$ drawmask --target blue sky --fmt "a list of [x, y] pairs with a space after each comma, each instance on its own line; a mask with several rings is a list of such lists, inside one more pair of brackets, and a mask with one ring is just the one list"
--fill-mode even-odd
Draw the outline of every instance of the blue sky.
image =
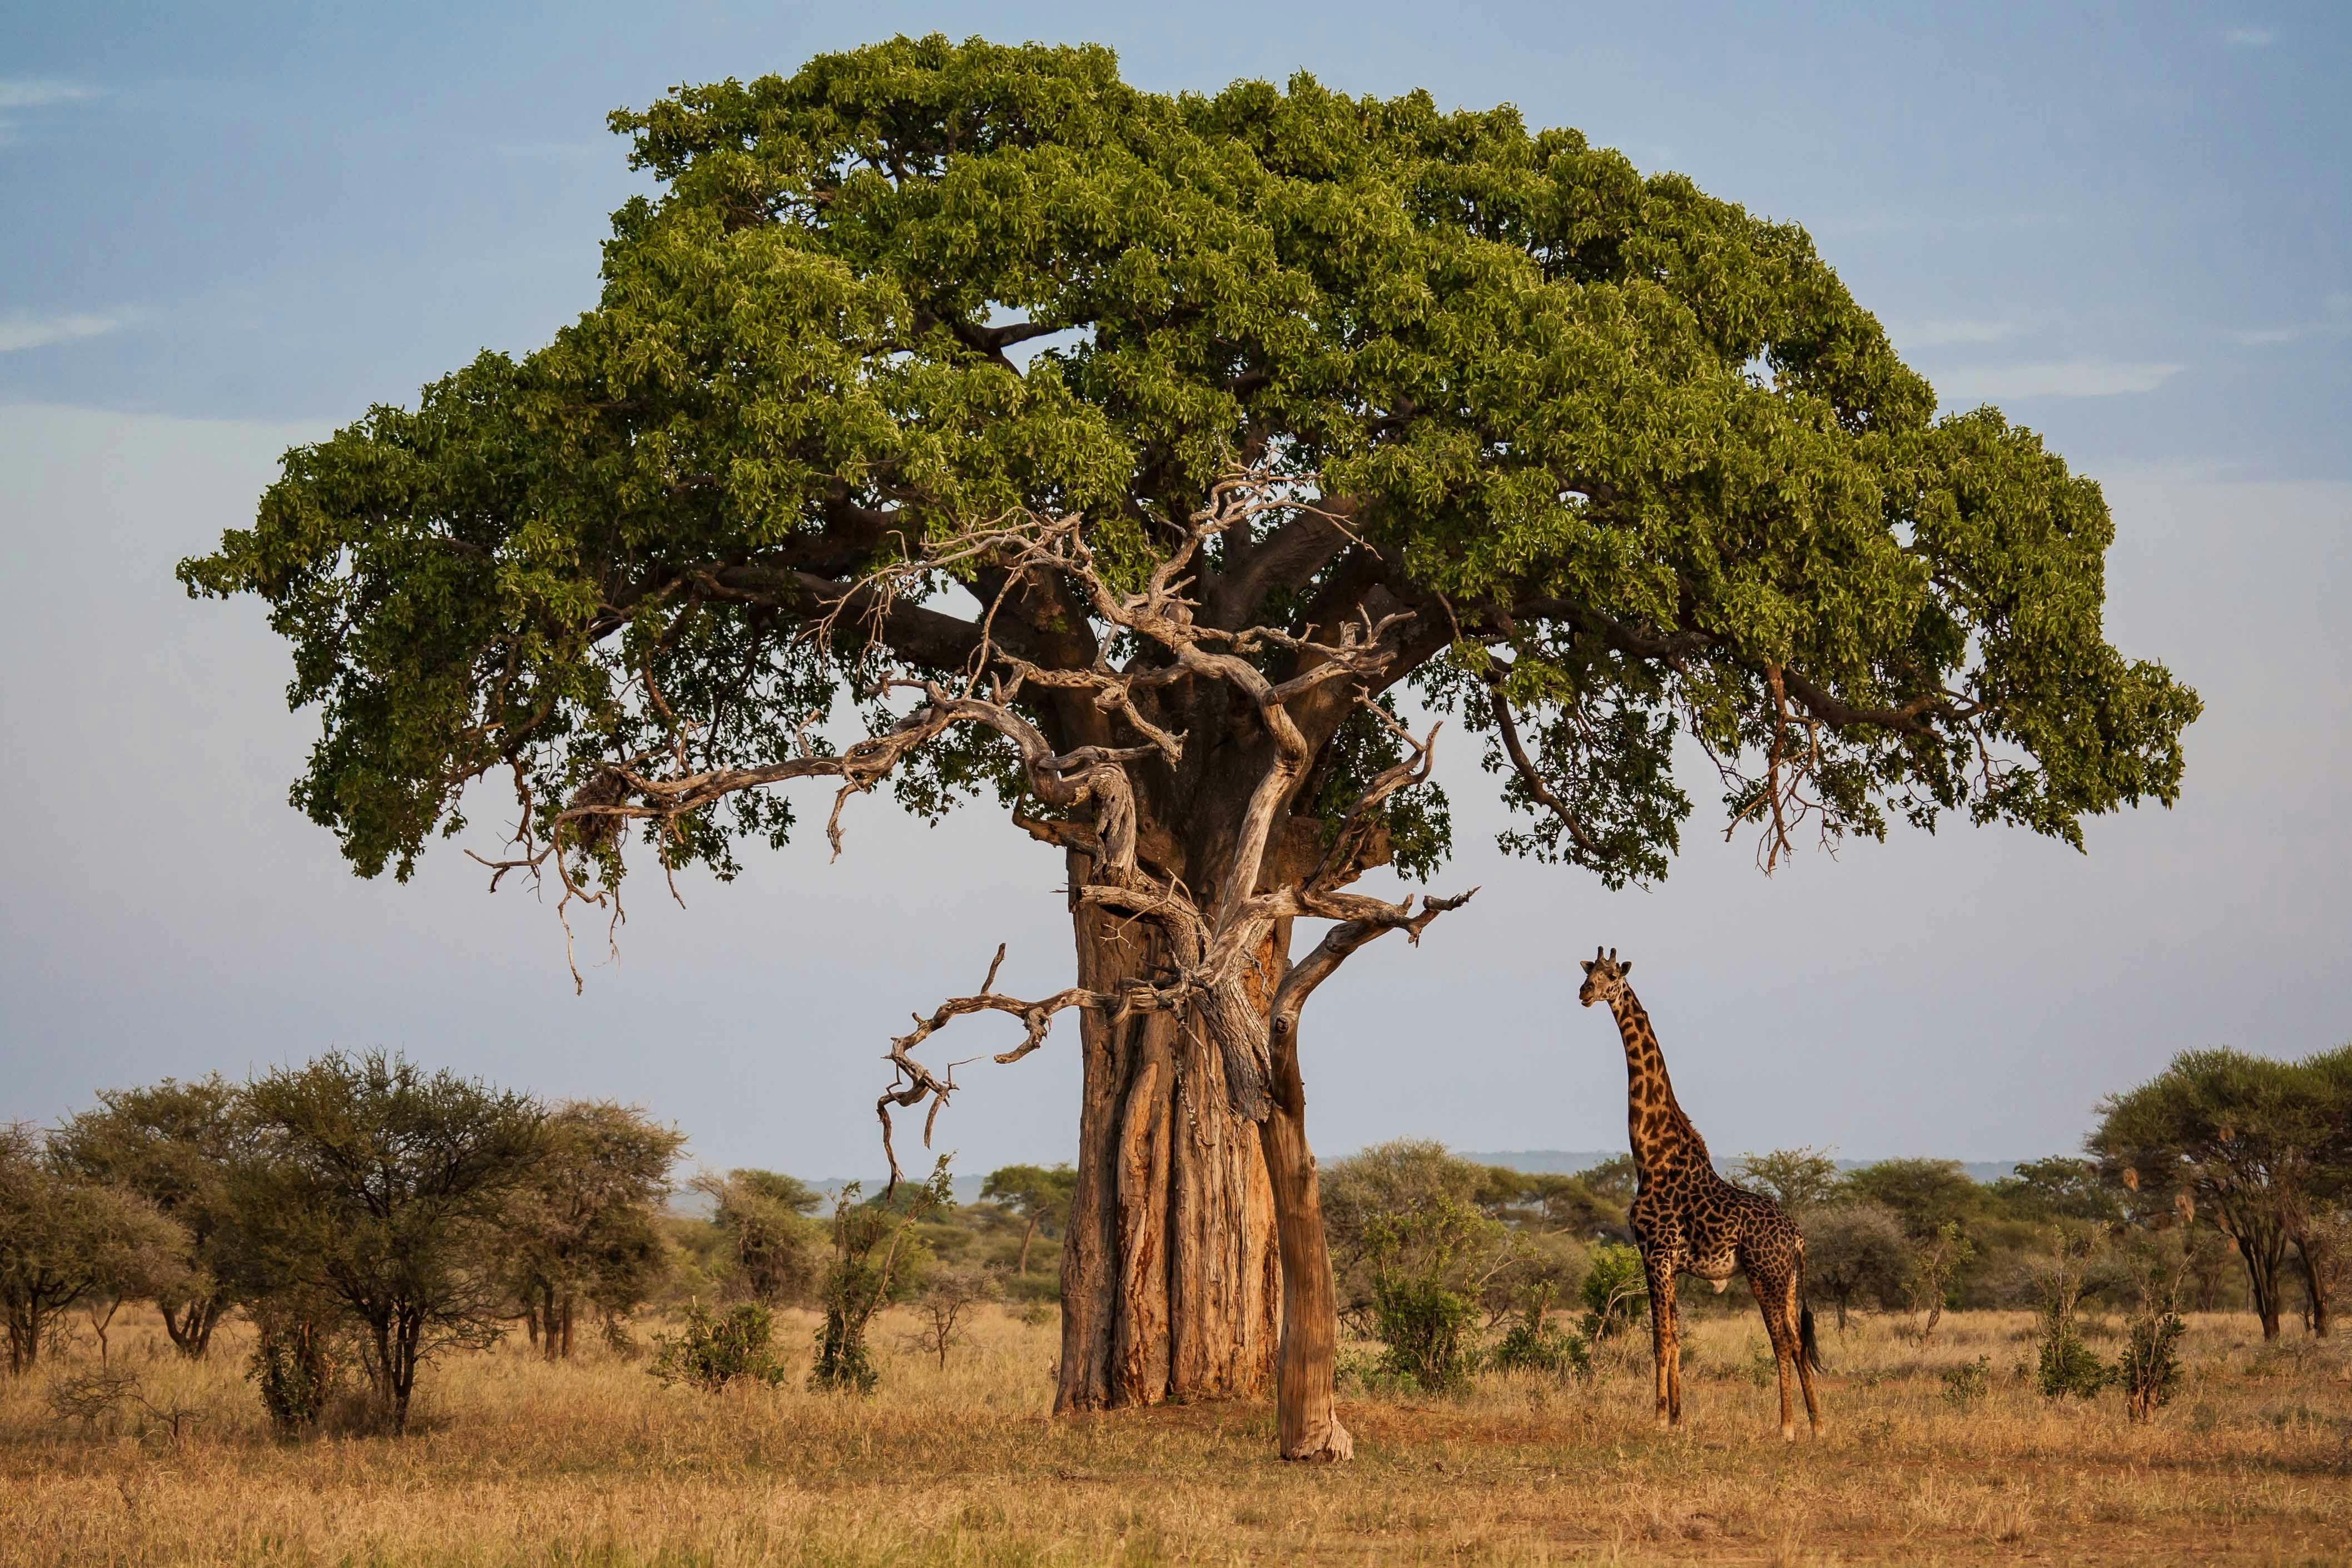
[[[1622, 895], [1490, 852], [1489, 786], [1454, 752], [1464, 853], [1444, 881], [1486, 882], [1479, 906], [1319, 997], [1310, 1026], [1336, 1042], [1318, 1086], [1317, 1137], [1329, 1150], [1412, 1131], [1480, 1148], [1601, 1147], [1622, 1134], [1606, 1026], [1565, 1006], [1559, 965], [1596, 937], [1644, 952], [1678, 1084], [1719, 1152], [1792, 1143], [2000, 1158], [2072, 1146], [2097, 1095], [2212, 1042], [2296, 1054], [2352, 1037], [2352, 858], [2341, 826], [2352, 755], [2352, 12], [2337, 5], [1592, 6], [1390, 5], [16, 6], [0, 19], [0, 744], [27, 827], [0, 847], [0, 1115], [54, 1116], [100, 1086], [378, 1042], [541, 1089], [634, 1098], [686, 1126], [703, 1158], [825, 1173], [870, 1166], [871, 1060], [906, 1012], [971, 983], [1000, 934], [1045, 989], [1067, 965], [1045, 862], [977, 820], [935, 836], [867, 814], [857, 880], [800, 847], [631, 926], [622, 964], [573, 1000], [546, 911], [481, 889], [453, 853], [407, 889], [354, 882], [283, 800], [310, 729], [280, 710], [285, 663], [251, 608], [187, 605], [168, 565], [245, 519], [278, 452], [491, 348], [526, 352], [593, 300], [606, 214], [637, 185], [603, 118], [681, 82], [790, 70], [811, 54], [902, 31], [1109, 43], [1141, 86], [1202, 89], [1304, 68], [1344, 89], [1519, 107], [1775, 217], [1798, 221], [1952, 406], [1994, 400], [2108, 486], [2119, 521], [2111, 621], [2126, 652], [2164, 658], [2208, 695], [2182, 807], [2098, 826], [2088, 859], [2014, 836], [1962, 831], [1809, 861], [1768, 883], [1695, 822], [1685, 865], [1659, 890]], [[1057, 1154], [1076, 1080], [1066, 1058], [1003, 1072], [957, 1107], [972, 1161]], [[1462, 1037], [1438, 1064], [1413, 1033], [1433, 1026]]]
[[1347, 89], [1390, 94], [1425, 85], [1449, 104], [1513, 103], [1775, 216], [1800, 221], [1954, 404], [1999, 399], [2086, 460], [2300, 478], [2345, 477], [2341, 413], [2352, 390], [2352, 13], [2340, 6], [1907, 7], [1493, 5], [1474, 7], [1053, 6], [623, 7], [570, 6], [15, 7], [0, 34], [0, 204], [17, 217], [0, 250], [0, 396], [110, 408], [283, 420], [346, 418], [373, 400], [398, 400], [483, 346], [527, 350], [593, 300], [597, 240], [633, 180], [602, 117], [681, 82], [791, 68], [810, 53], [900, 30], [1110, 42], [1137, 82], [1171, 89], [1307, 68]]

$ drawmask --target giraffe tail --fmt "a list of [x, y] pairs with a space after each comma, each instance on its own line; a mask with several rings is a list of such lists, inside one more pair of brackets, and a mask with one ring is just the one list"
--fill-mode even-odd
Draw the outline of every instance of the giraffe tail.
[[1816, 1335], [1813, 1313], [1805, 1297], [1803, 1255], [1800, 1250], [1798, 1268], [1798, 1290], [1800, 1300], [1800, 1348], [1806, 1363], [1814, 1372], [1826, 1373], [1827, 1369], [1820, 1355]]

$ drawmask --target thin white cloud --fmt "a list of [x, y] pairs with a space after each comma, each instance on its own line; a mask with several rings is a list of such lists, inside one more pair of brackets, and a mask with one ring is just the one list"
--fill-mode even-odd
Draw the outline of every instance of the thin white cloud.
[[1946, 405], [1966, 406], [1988, 401], [2037, 397], [2088, 397], [2147, 393], [2159, 388], [2186, 367], [2179, 363], [2121, 363], [2084, 359], [2077, 360], [1959, 368], [1933, 378]]
[[2352, 293], [2332, 292], [2322, 299], [2322, 320], [2283, 326], [2236, 331], [2228, 334], [2232, 341], [2244, 346], [2273, 346], [2318, 338], [2340, 338], [2352, 334]]
[[2011, 321], [1944, 320], [1893, 323], [1886, 328], [1890, 340], [1907, 352], [1955, 345], [1990, 343], [2006, 340], [2024, 331], [2022, 323]]
[[2225, 43], [2232, 47], [2250, 48], [2265, 47], [2276, 41], [2278, 35], [2274, 30], [2264, 28], [2234, 28], [2226, 31], [2223, 36]]
[[20, 310], [0, 313], [0, 353], [23, 351], [103, 335], [132, 326], [144, 318], [145, 312], [133, 307], [98, 311], [36, 312]]
[[47, 107], [59, 103], [80, 100], [95, 96], [95, 89], [63, 81], [24, 79], [0, 79], [0, 110]]

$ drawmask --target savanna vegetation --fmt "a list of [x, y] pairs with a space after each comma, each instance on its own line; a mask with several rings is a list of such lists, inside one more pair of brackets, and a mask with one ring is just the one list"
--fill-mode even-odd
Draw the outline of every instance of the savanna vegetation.
[[[1733, 1173], [1798, 1213], [1819, 1256], [1811, 1286], [1827, 1310], [1829, 1436], [1790, 1450], [1769, 1437], [1772, 1356], [1739, 1296], [1685, 1300], [1690, 1423], [1674, 1436], [1651, 1430], [1643, 1273], [1623, 1230], [1633, 1175], [1622, 1159], [1574, 1174], [1523, 1173], [1412, 1140], [1369, 1148], [1322, 1171], [1337, 1269], [1339, 1396], [1366, 1462], [1325, 1480], [1285, 1479], [1265, 1450], [1276, 1416], [1261, 1398], [1053, 1417], [1059, 1304], [1042, 1258], [1067, 1234], [1068, 1170], [1005, 1166], [956, 1204], [945, 1168], [874, 1195], [750, 1169], [673, 1182], [682, 1139], [625, 1106], [536, 1100], [381, 1055], [332, 1055], [252, 1078], [114, 1092], [47, 1132], [17, 1124], [0, 1142], [0, 1293], [14, 1351], [0, 1401], [0, 1533], [24, 1563], [448, 1563], [1718, 1560], [1997, 1560], [2035, 1551], [2082, 1562], [2323, 1562], [2352, 1510], [2352, 1360], [2328, 1321], [2352, 1230], [2352, 1163], [2341, 1137], [2349, 1047], [2294, 1062], [2200, 1051], [2107, 1103], [2086, 1158], [2032, 1161], [1990, 1184], [1933, 1159], [1847, 1166], [1808, 1148], [1743, 1156]], [[2196, 1108], [2227, 1121], [2226, 1149], [2263, 1148], [2273, 1186], [2200, 1203], [2195, 1184], [2225, 1179], [2196, 1132]], [[2291, 1274], [2243, 1245], [2258, 1212], [2276, 1215]]]
[[[2175, 1394], [2153, 1423], [2131, 1421], [2121, 1391], [2048, 1398], [2036, 1384], [2040, 1318], [2025, 1310], [1963, 1310], [1921, 1344], [1901, 1313], [1858, 1315], [1829, 1340], [1831, 1431], [1790, 1449], [1770, 1435], [1769, 1357], [1752, 1312], [1690, 1317], [1685, 1428], [1663, 1436], [1651, 1424], [1646, 1335], [1620, 1335], [1582, 1372], [1480, 1370], [1459, 1392], [1433, 1396], [1368, 1369], [1381, 1347], [1343, 1337], [1342, 1411], [1361, 1441], [1353, 1465], [1319, 1469], [1276, 1463], [1267, 1401], [1215, 1401], [1110, 1413], [1051, 1415], [1057, 1328], [993, 1303], [982, 1308], [946, 1362], [901, 1338], [919, 1326], [911, 1306], [887, 1309], [874, 1340], [878, 1388], [863, 1397], [811, 1391], [801, 1378], [819, 1319], [806, 1309], [779, 1309], [772, 1331], [793, 1375], [731, 1382], [717, 1394], [647, 1376], [647, 1363], [592, 1337], [550, 1363], [520, 1336], [454, 1356], [419, 1388], [404, 1438], [367, 1437], [336, 1426], [299, 1443], [276, 1437], [241, 1372], [255, 1331], [233, 1316], [203, 1362], [179, 1357], [152, 1308], [129, 1307], [111, 1334], [119, 1394], [72, 1405], [69, 1384], [100, 1370], [85, 1335], [39, 1375], [0, 1380], [0, 1541], [11, 1563], [235, 1568], [362, 1563], [395, 1568], [611, 1568], [1154, 1563], [1851, 1563], [2320, 1564], [2338, 1562], [2352, 1524], [2352, 1376], [2342, 1338], [2263, 1340], [2251, 1313], [2185, 1314]], [[2094, 1307], [2078, 1325], [2089, 1354], [2109, 1365], [2127, 1349], [2120, 1317]], [[662, 1312], [646, 1328], [676, 1332], [677, 1313]]]
[[[494, 877], [552, 881], [562, 915], [616, 921], [629, 863], [734, 875], [745, 842], [781, 843], [796, 826], [795, 780], [836, 789], [835, 810], [887, 783], [918, 813], [986, 795], [1064, 859], [1076, 983], [1050, 995], [950, 997], [893, 1045], [880, 1110], [937, 1109], [951, 1088], [916, 1051], [973, 1013], [1019, 1021], [1018, 1059], [1075, 1012], [1085, 1063], [1061, 1270], [1060, 1407], [1083, 1410], [1277, 1390], [1284, 1454], [1344, 1458], [1352, 1444], [1335, 1410], [1339, 1300], [1306, 1118], [1299, 1030], [1310, 996], [1364, 946], [1399, 931], [1414, 942], [1470, 895], [1375, 897], [1354, 886], [1376, 866], [1427, 879], [1448, 853], [1452, 821], [1415, 710], [1459, 717], [1518, 816], [1505, 847], [1622, 884], [1669, 871], [1699, 769], [1768, 868], [1798, 846], [1964, 817], [2081, 842], [2085, 817], [2178, 795], [2194, 692], [2105, 638], [2104, 563], [2114, 529], [2098, 487], [1990, 406], [1947, 416], [1806, 236], [1517, 113], [1336, 94], [1307, 76], [1200, 94], [1138, 90], [1106, 49], [899, 38], [756, 79], [685, 88], [612, 121], [654, 187], [615, 213], [598, 304], [533, 353], [491, 354], [287, 458], [254, 522], [180, 569], [192, 594], [258, 598], [294, 655], [290, 699], [320, 726], [294, 797], [363, 875], [396, 872], [484, 809], [512, 814]], [[1393, 1295], [1476, 1241], [1386, 1237], [1374, 1286]]]

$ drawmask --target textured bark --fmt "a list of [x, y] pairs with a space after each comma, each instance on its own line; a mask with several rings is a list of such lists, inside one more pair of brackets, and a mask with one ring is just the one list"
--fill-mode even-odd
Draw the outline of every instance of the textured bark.
[[[1056, 1409], [1097, 1409], [1261, 1393], [1269, 1382], [1278, 1323], [1280, 1267], [1273, 1228], [1273, 1197], [1255, 1131], [1229, 1107], [1218, 1055], [1185, 1017], [1152, 1013], [1117, 1021], [1089, 1010], [1079, 1016], [1083, 1069], [1076, 1180], [1063, 1257], [1064, 1335]], [[1160, 952], [1146, 925], [1082, 910], [1076, 913], [1078, 982], [1099, 990], [1152, 968]]]
[[1173, 1110], [1174, 1155], [1170, 1206], [1171, 1397], [1182, 1398], [1255, 1395], [1269, 1385], [1278, 1334], [1281, 1269], [1274, 1226], [1274, 1200], [1256, 1130], [1232, 1108], [1220, 1054], [1201, 1028], [1187, 1026], [1177, 1037], [1178, 1071]]
[[1315, 1462], [1344, 1460], [1353, 1457], [1353, 1441], [1336, 1413], [1337, 1320], [1336, 1290], [1324, 1227], [1318, 1172], [1304, 1130], [1305, 1098], [1294, 1029], [1283, 1028], [1275, 1036], [1275, 1111], [1258, 1130], [1274, 1193], [1282, 1272], [1282, 1326], [1277, 1363], [1277, 1436], [1282, 1458]]

